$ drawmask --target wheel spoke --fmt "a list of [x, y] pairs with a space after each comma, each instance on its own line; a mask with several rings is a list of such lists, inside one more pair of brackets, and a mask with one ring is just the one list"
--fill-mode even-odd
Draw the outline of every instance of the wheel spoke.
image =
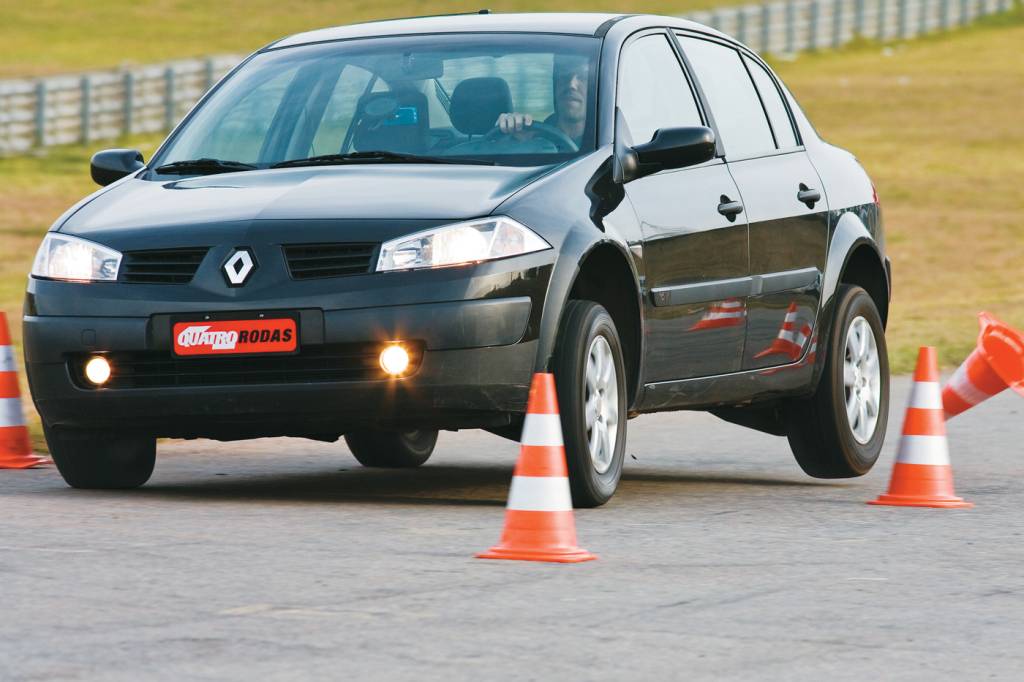
[[587, 400], [585, 407], [585, 422], [588, 429], [592, 428], [597, 417], [597, 403], [596, 394], [591, 394], [591, 398]]
[[849, 388], [854, 386], [856, 379], [856, 371], [854, 365], [849, 362], [844, 362], [844, 385]]
[[602, 420], [599, 425], [600, 440], [599, 441], [599, 452], [598, 461], [603, 465], [605, 464], [608, 458], [609, 449], [608, 444], [608, 429], [607, 424]]
[[851, 364], [856, 364], [858, 359], [856, 343], [856, 335], [855, 330], [851, 328], [847, 338], [846, 344], [847, 358]]
[[597, 370], [595, 364], [595, 359], [593, 353], [588, 354], [587, 365], [585, 373], [586, 388], [590, 394], [596, 394], [597, 390]]
[[607, 389], [608, 385], [612, 380], [614, 371], [614, 365], [609, 351], [602, 349], [603, 363], [601, 375], [601, 383], [602, 387]]
[[846, 409], [850, 427], [853, 429], [855, 425], [858, 409], [857, 407], [858, 399], [855, 392], [850, 394], [847, 399]]
[[608, 424], [618, 425], [618, 408], [617, 399], [607, 399], [605, 404], [606, 408], [605, 422]]
[[867, 409], [866, 414], [873, 418], [878, 415], [878, 403], [877, 396], [874, 391], [868, 391], [868, 398], [864, 401]]

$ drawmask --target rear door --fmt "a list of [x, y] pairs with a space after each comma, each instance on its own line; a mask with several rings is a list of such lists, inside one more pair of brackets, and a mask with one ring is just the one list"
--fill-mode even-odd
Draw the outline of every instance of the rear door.
[[760, 63], [727, 44], [695, 36], [679, 35], [680, 42], [712, 111], [724, 146], [729, 169], [738, 186], [749, 224], [751, 292], [747, 302], [747, 335], [741, 368], [752, 369], [792, 363], [805, 356], [813, 342], [828, 240], [828, 210], [821, 182], [801, 144], [789, 112], [774, 77]]
[[[646, 308], [647, 354], [645, 360], [645, 381], [654, 382], [734, 372], [740, 368], [745, 332], [745, 298], [748, 287], [747, 222], [740, 211], [738, 190], [722, 158], [698, 166], [661, 172], [627, 183], [624, 189], [642, 224], [647, 289]], [[619, 65], [617, 103], [627, 130], [617, 130], [615, 135], [628, 135], [634, 145], [649, 141], [659, 128], [708, 125], [668, 33], [660, 31], [637, 36], [625, 45]]]

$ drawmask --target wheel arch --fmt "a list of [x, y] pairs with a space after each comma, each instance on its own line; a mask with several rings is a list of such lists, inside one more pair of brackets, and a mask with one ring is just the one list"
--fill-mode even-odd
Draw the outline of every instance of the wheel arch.
[[826, 264], [823, 295], [827, 305], [833, 304], [840, 284], [856, 284], [863, 287], [872, 297], [885, 324], [887, 320], [890, 296], [890, 284], [885, 259], [876, 241], [859, 215], [852, 211], [847, 211], [840, 216], [830, 242]]
[[[839, 217], [829, 245], [822, 291], [822, 322], [819, 326], [819, 348], [829, 346], [836, 308], [837, 294], [842, 284], [854, 284], [863, 287], [874, 301], [885, 327], [888, 318], [891, 286], [885, 258], [878, 244], [860, 216], [853, 211], [847, 211]], [[818, 353], [811, 385], [816, 388], [824, 368], [827, 353]]]
[[566, 267], [560, 272], [558, 266], [552, 276], [541, 324], [540, 346], [538, 350], [537, 371], [548, 371], [557, 341], [557, 337], [566, 303], [574, 299], [591, 300], [601, 304], [610, 314], [620, 335], [629, 389], [627, 405], [631, 408], [637, 404], [642, 384], [641, 380], [643, 365], [643, 308], [638, 274], [633, 260], [625, 247], [614, 240], [607, 239], [595, 242], [582, 252], [571, 269]]

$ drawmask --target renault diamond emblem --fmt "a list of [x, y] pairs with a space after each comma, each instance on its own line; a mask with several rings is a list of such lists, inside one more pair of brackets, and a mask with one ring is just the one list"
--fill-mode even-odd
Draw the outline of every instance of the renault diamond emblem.
[[226, 261], [223, 266], [223, 270], [229, 285], [234, 287], [241, 286], [245, 283], [249, 276], [257, 267], [254, 256], [248, 248], [238, 248]]

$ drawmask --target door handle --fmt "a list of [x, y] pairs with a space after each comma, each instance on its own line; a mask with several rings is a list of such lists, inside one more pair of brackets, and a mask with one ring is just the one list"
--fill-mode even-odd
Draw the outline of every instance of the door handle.
[[805, 183], [800, 183], [797, 196], [799, 201], [807, 205], [807, 207], [813, 209], [815, 203], [821, 200], [821, 194], [819, 190], [810, 188]]
[[737, 215], [743, 212], [743, 204], [739, 201], [733, 201], [728, 196], [723, 194], [720, 198], [720, 203], [718, 206], [718, 212], [725, 217], [731, 222], [735, 221]]

